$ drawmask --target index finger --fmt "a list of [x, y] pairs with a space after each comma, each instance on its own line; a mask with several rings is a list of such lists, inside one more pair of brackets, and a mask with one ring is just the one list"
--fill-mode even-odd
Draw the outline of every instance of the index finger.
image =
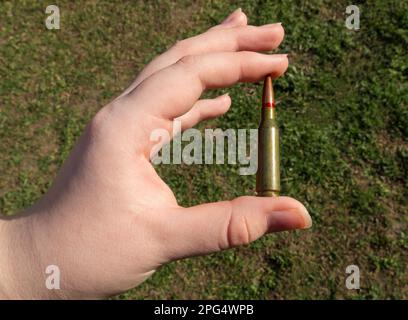
[[157, 72], [145, 80], [127, 95], [133, 105], [138, 105], [145, 112], [158, 117], [171, 120], [186, 113], [200, 97], [205, 89], [226, 87], [238, 82], [254, 82], [259, 80], [267, 74], [271, 74], [273, 78], [277, 78], [285, 72], [288, 66], [287, 54], [264, 54], [247, 51], [239, 52], [222, 52], [184, 57], [174, 64]]

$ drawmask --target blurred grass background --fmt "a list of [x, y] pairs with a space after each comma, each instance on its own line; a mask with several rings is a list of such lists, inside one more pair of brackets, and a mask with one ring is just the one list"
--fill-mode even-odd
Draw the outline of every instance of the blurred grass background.
[[[295, 197], [306, 204], [314, 220], [313, 230], [270, 235], [248, 246], [204, 257], [174, 262], [162, 268], [144, 284], [115, 298], [120, 299], [190, 298], [251, 299], [331, 299], [335, 298], [360, 299], [408, 298], [407, 254], [408, 244], [407, 216], [408, 202], [408, 92], [407, 87], [408, 1], [355, 1], [361, 12], [360, 31], [350, 31], [345, 26], [347, 1], [280, 1], [276, 0], [240, 1], [53, 1], [0, 1], [0, 213], [12, 214], [30, 205], [45, 192], [87, 122], [95, 112], [123, 90], [147, 62], [178, 40], [201, 32], [222, 20], [230, 12], [241, 6], [252, 25], [281, 21], [287, 34], [279, 51], [289, 53], [291, 64], [286, 75], [275, 83], [282, 134], [282, 159], [283, 193]], [[161, 176], [173, 189], [181, 205], [187, 206], [253, 193], [255, 176], [239, 176], [238, 165], [164, 165], [157, 168]], [[198, 128], [256, 128], [258, 124], [261, 84], [240, 84], [231, 88], [206, 94], [210, 96], [229, 91], [233, 101], [232, 109], [223, 117], [200, 124]], [[359, 265], [361, 273], [361, 290], [345, 289], [345, 267], [351, 264]], [[61, 11], [61, 30], [46, 30], [44, 23], [48, 4], [57, 4]]]

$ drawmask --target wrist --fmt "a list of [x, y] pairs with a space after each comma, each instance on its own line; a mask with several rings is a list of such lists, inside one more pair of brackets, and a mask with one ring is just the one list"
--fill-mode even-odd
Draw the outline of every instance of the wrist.
[[[0, 298], [5, 299], [17, 299], [21, 297], [18, 291], [18, 282], [16, 276], [19, 277], [14, 270], [16, 265], [18, 265], [21, 258], [21, 249], [25, 240], [21, 239], [21, 235], [25, 234], [24, 230], [26, 223], [22, 223], [22, 221], [18, 221], [18, 218], [14, 217], [0, 217], [0, 241], [1, 245], [0, 258], [0, 267], [2, 271], [0, 274]], [[18, 269], [17, 273], [19, 273]]]
[[25, 212], [12, 217], [0, 217], [0, 241], [1, 245], [0, 256], [0, 268], [3, 272], [0, 272], [0, 298], [7, 299], [23, 299], [52, 298], [52, 294], [46, 290], [43, 272], [41, 269], [40, 254], [37, 249], [35, 237], [33, 231], [35, 217], [36, 215], [29, 212]]
[[10, 297], [10, 291], [9, 287], [11, 286], [9, 276], [9, 254], [10, 256], [9, 249], [9, 222], [7, 218], [0, 216], [0, 242], [1, 246], [0, 255], [0, 270], [1, 268], [0, 277], [0, 299], [5, 299]]

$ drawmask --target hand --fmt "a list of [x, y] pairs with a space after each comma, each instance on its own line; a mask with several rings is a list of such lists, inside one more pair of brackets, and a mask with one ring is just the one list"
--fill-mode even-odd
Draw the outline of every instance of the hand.
[[[280, 23], [258, 27], [247, 25], [246, 15], [238, 9], [222, 23], [197, 36], [179, 42], [148, 65], [125, 92], [98, 112], [88, 125], [50, 189], [33, 207], [10, 219], [0, 220], [0, 239], [3, 248], [0, 254], [1, 280], [0, 293], [10, 298], [101, 298], [121, 292], [140, 284], [164, 263], [177, 259], [214, 252], [251, 242], [269, 232], [311, 227], [311, 218], [302, 204], [290, 197], [264, 198], [245, 196], [229, 201], [204, 204], [188, 208], [179, 206], [173, 192], [158, 176], [149, 160], [151, 149], [157, 142], [150, 141], [150, 134], [154, 129], [163, 128], [171, 132], [174, 118], [181, 120], [183, 130], [191, 127], [203, 120], [221, 115], [229, 109], [231, 101], [228, 95], [212, 99], [199, 100], [203, 90], [229, 86], [239, 81], [257, 81], [270, 73], [275, 78], [283, 74], [288, 66], [286, 55], [256, 53], [276, 48], [283, 39], [284, 31]], [[57, 265], [61, 273], [61, 290], [48, 290], [45, 286], [45, 270], [48, 265]]]

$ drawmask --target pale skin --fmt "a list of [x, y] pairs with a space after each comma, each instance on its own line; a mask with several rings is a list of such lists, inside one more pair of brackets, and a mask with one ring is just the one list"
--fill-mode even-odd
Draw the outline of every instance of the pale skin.
[[[231, 99], [227, 94], [214, 99], [199, 100], [204, 90], [231, 86], [238, 82], [252, 82], [261, 80], [267, 73], [277, 78], [286, 71], [288, 64], [287, 55], [258, 53], [277, 48], [283, 39], [284, 30], [280, 23], [257, 27], [248, 25], [246, 15], [238, 8], [220, 24], [197, 36], [179, 42], [148, 64], [125, 92], [100, 110], [87, 126], [73, 150], [61, 169], [49, 191], [32, 207], [12, 217], [0, 219], [0, 297], [16, 299], [95, 299], [108, 297], [136, 286], [153, 274], [162, 264], [178, 259], [211, 253], [252, 242], [267, 233], [289, 230], [309, 228], [312, 224], [310, 216], [301, 202], [289, 197], [265, 198], [249, 196], [186, 208], [179, 205], [172, 191], [157, 174], [150, 161], [151, 148], [157, 143], [150, 140], [150, 133], [156, 128], [164, 128], [171, 132], [174, 118], [181, 120], [183, 131], [204, 120], [222, 115], [230, 109]], [[61, 273], [61, 290], [48, 290], [45, 285], [47, 265], [57, 265]]]

